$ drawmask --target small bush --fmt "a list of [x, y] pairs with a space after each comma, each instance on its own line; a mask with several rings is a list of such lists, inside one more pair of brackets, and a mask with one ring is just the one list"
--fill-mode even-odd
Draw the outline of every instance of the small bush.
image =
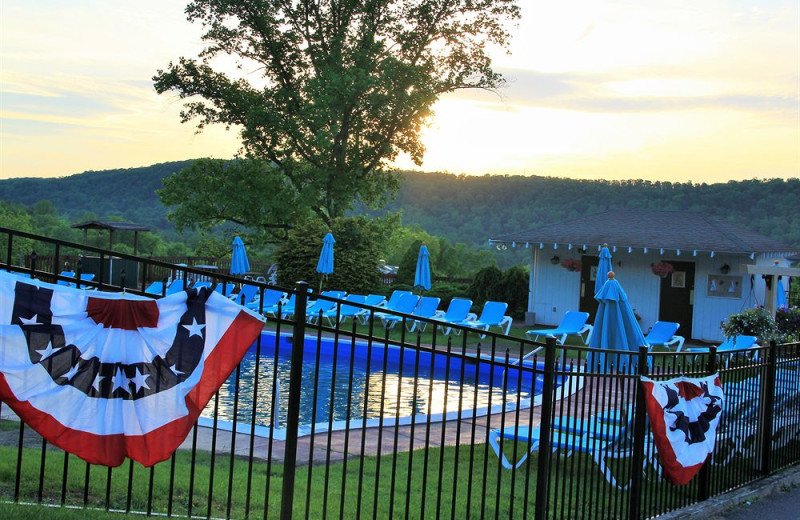
[[762, 345], [767, 343], [772, 340], [781, 341], [781, 335], [775, 321], [763, 308], [755, 308], [751, 309], [747, 309], [742, 313], [730, 315], [728, 319], [722, 326], [722, 330], [727, 338], [740, 335], [747, 335], [756, 336]]
[[777, 310], [775, 320], [779, 334], [782, 336], [782, 340], [787, 342], [794, 341], [800, 341], [800, 308], [794, 307], [792, 308], [780, 308]]

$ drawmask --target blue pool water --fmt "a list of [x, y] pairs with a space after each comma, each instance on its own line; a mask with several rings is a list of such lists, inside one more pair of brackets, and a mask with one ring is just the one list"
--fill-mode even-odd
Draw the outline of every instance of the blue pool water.
[[[350, 339], [340, 339], [337, 347], [331, 337], [319, 339], [308, 335], [305, 340], [300, 421], [307, 428], [315, 422], [315, 429], [338, 429], [348, 422], [381, 421], [386, 424], [414, 416], [438, 417], [442, 414], [459, 414], [468, 417], [472, 410], [486, 410], [493, 407], [527, 405], [541, 392], [541, 366], [533, 379], [533, 371], [511, 369], [507, 372], [485, 360], [479, 362], [438, 352], [434, 354], [378, 343], [355, 342], [355, 349]], [[283, 335], [278, 339], [277, 359], [275, 355], [275, 333], [264, 332], [259, 359], [254, 344], [241, 361], [238, 408], [235, 406], [236, 372], [220, 388], [219, 420], [232, 422], [235, 414], [239, 424], [250, 425], [255, 405], [256, 426], [269, 427], [276, 418], [276, 428], [285, 428], [288, 399], [291, 347], [291, 336]], [[214, 402], [213, 398], [201, 416], [213, 418]], [[276, 375], [279, 389], [276, 410], [272, 406]], [[255, 393], [256, 369], [258, 369], [258, 389]]]

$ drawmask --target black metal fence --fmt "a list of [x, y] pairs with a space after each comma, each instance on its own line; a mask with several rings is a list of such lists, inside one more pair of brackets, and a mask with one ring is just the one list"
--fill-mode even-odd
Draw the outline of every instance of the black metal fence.
[[[421, 318], [354, 301], [307, 293], [307, 284], [285, 289], [249, 281], [257, 286], [262, 298], [251, 305], [268, 316], [265, 330], [209, 404], [181, 448], [168, 460], [147, 469], [131, 461], [115, 468], [91, 465], [50, 445], [0, 403], [0, 500], [183, 517], [228, 518], [393, 518], [411, 519], [512, 518], [563, 519], [651, 518], [730, 490], [800, 461], [800, 344], [774, 345], [730, 353], [615, 352], [537, 342]], [[689, 485], [675, 486], [664, 479], [645, 410], [640, 376], [661, 379], [719, 373], [725, 393], [724, 411], [712, 455]], [[61, 251], [82, 246], [0, 228], [0, 245], [5, 251], [0, 268], [49, 282], [77, 282], [82, 272], [68, 278], [34, 264], [13, 265], [20, 247], [53, 257], [52, 266], [61, 266]], [[115, 285], [101, 271], [84, 284], [95, 290], [145, 293], [147, 273], [159, 269], [179, 270], [184, 282], [209, 272], [113, 253], [138, 265], [137, 285], [129, 286], [130, 273]], [[270, 312], [264, 308], [267, 292], [277, 290], [295, 298], [292, 303], [282, 302]], [[239, 279], [212, 273], [214, 283], [240, 283]], [[112, 253], [100, 249], [85, 248], [101, 259]]]

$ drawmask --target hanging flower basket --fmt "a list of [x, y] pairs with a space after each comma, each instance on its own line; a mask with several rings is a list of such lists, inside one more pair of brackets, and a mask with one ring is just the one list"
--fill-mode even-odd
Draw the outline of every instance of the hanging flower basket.
[[671, 274], [674, 270], [674, 266], [667, 262], [660, 262], [652, 266], [652, 272], [662, 278], [665, 278]]
[[580, 271], [582, 266], [580, 261], [575, 259], [566, 259], [561, 262], [561, 266], [571, 272]]

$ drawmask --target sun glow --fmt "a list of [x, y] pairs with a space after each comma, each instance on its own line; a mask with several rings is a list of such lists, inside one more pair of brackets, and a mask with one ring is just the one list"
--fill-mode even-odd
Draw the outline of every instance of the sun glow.
[[[510, 55], [498, 52], [494, 57], [496, 67], [509, 81], [498, 95], [474, 90], [445, 95], [434, 107], [435, 115], [422, 135], [426, 150], [422, 170], [474, 174], [530, 174], [593, 178], [640, 178], [715, 182], [733, 179], [800, 176], [800, 3], [780, 0], [767, 3], [681, 0], [668, 3], [570, 0], [547, 4], [522, 0], [523, 17], [514, 33]], [[0, 11], [0, 178], [65, 175], [87, 170], [138, 166], [202, 156], [232, 157], [239, 148], [237, 133], [211, 126], [198, 135], [193, 124], [180, 124], [181, 100], [174, 95], [156, 95], [151, 78], [156, 71], [181, 56], [195, 56], [202, 47], [200, 26], [186, 22], [182, 4], [154, 0], [66, 3], [55, 1], [3, 0]], [[409, 159], [401, 157], [396, 166], [415, 170]]]

